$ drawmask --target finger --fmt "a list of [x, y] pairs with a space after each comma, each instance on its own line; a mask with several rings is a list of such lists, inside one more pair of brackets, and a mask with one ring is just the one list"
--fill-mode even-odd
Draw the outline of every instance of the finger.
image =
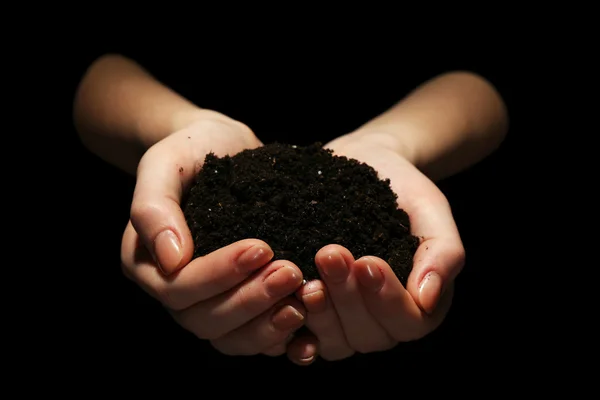
[[190, 183], [197, 172], [196, 157], [190, 148], [181, 144], [186, 142], [174, 140], [166, 140], [150, 148], [142, 158], [138, 166], [136, 183], [131, 207], [130, 216], [133, 226], [164, 273], [169, 275], [189, 262], [193, 255], [193, 240], [180, 205], [184, 187]]
[[[414, 256], [413, 268], [407, 283], [407, 289], [417, 303], [425, 312], [433, 313], [441, 296], [460, 272], [464, 264], [465, 254], [462, 242], [447, 199], [437, 187], [423, 175], [421, 181], [429, 184], [407, 186], [397, 180], [392, 180], [392, 189], [398, 194], [398, 206], [407, 211], [410, 218], [411, 230], [413, 234], [422, 238], [421, 243]], [[397, 171], [393, 171], [386, 177], [397, 176], [402, 176], [403, 170], [406, 166], [398, 164]], [[414, 170], [410, 173], [423, 174]]]
[[228, 355], [255, 355], [269, 350], [285, 341], [288, 336], [303, 325], [306, 315], [306, 311], [300, 302], [296, 299], [292, 297], [288, 297], [271, 310], [269, 310], [248, 323], [234, 330], [223, 336], [211, 341], [212, 345], [221, 352]]
[[330, 299], [328, 298], [327, 289], [323, 282], [319, 280], [313, 280], [304, 285], [296, 292], [296, 296], [301, 299], [307, 310], [307, 320], [305, 324], [314, 335], [318, 341], [319, 354], [324, 359], [330, 361], [339, 360], [351, 356], [354, 352], [347, 341], [339, 318]]
[[292, 263], [288, 261], [275, 261], [260, 270], [236, 287], [226, 292], [194, 305], [184, 310], [173, 313], [175, 319], [184, 327], [203, 339], [216, 339], [238, 328], [269, 309], [278, 302], [298, 289], [303, 280], [301, 271]]
[[363, 353], [386, 350], [393, 346], [394, 342], [385, 331], [370, 314], [365, 305], [355, 275], [350, 273], [350, 267], [354, 261], [352, 254], [342, 246], [336, 245], [328, 245], [319, 251], [315, 258], [320, 274], [327, 286], [330, 297], [343, 327], [348, 344], [356, 351]]
[[312, 333], [305, 333], [307, 334], [300, 335], [294, 338], [289, 344], [287, 348], [287, 356], [293, 363], [302, 366], [306, 366], [311, 364], [317, 360], [319, 343], [318, 339]]
[[257, 269], [267, 264], [273, 258], [273, 252], [269, 246], [262, 241], [254, 239], [248, 239], [237, 242], [206, 255], [195, 259], [184, 268], [167, 278], [157, 270], [156, 265], [141, 242], [132, 225], [128, 224], [123, 238], [121, 259], [125, 267], [125, 272], [151, 295], [156, 298], [167, 307], [173, 310], [181, 310], [189, 307], [194, 304], [230, 290], [248, 277]]
[[287, 349], [285, 344], [278, 344], [271, 348], [264, 351], [263, 352], [264, 355], [271, 357], [277, 357], [286, 354]]
[[[268, 349], [263, 351], [262, 354], [272, 357], [277, 357], [287, 353], [287, 347], [288, 343], [292, 341], [294, 337], [295, 333], [291, 333], [286, 339], [285, 342], [280, 343]], [[305, 323], [306, 321], [306, 316], [305, 318]]]
[[365, 304], [370, 313], [385, 329], [395, 340], [404, 342], [419, 339], [436, 328], [441, 322], [448, 307], [448, 302], [444, 301], [435, 314], [430, 316], [423, 312], [409, 293], [400, 282], [388, 264], [380, 258], [374, 257], [362, 257], [352, 265], [352, 271], [356, 275]]
[[407, 283], [408, 290], [422, 310], [429, 314], [433, 314], [445, 292], [451, 287], [455, 278], [463, 268], [465, 260], [465, 252], [459, 237], [437, 237], [426, 239], [421, 243], [414, 257], [413, 268]]

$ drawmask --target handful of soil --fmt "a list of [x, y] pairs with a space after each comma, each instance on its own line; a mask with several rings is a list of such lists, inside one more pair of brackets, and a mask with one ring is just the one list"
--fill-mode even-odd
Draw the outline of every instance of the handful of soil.
[[404, 286], [412, 267], [413, 257], [420, 240], [410, 233], [410, 222], [406, 212], [397, 208], [397, 195], [390, 189], [389, 180], [382, 181], [372, 167], [355, 160], [333, 155], [331, 150], [325, 150], [319, 142], [305, 148], [275, 143], [222, 158], [209, 154], [182, 204], [185, 217], [191, 231], [195, 247], [194, 257], [202, 256], [239, 240], [251, 238], [261, 239], [272, 247], [275, 259], [286, 259], [296, 264], [302, 271], [307, 281], [320, 278], [313, 259], [318, 251], [327, 244], [338, 244], [347, 248], [357, 259], [363, 256], [376, 256], [386, 260]]

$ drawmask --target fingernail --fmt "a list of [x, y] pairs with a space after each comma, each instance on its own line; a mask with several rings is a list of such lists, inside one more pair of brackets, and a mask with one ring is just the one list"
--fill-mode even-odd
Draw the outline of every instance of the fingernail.
[[305, 294], [302, 297], [302, 301], [308, 312], [313, 313], [319, 313], [325, 311], [327, 305], [327, 301], [324, 294], [323, 290], [320, 289], [314, 292]]
[[381, 271], [377, 266], [374, 261], [366, 257], [363, 262], [366, 263], [364, 267], [358, 268], [355, 269], [357, 278], [360, 284], [369, 290], [375, 292], [379, 291], [382, 287], [384, 283], [384, 277]]
[[315, 355], [303, 358], [300, 358], [299, 361], [300, 363], [307, 364], [312, 363], [315, 359]]
[[334, 283], [340, 283], [344, 282], [347, 278], [349, 271], [344, 259], [339, 252], [331, 252], [326, 258], [321, 267], [324, 274], [329, 282]]
[[237, 261], [237, 266], [239, 271], [244, 273], [252, 271], [261, 266], [267, 263], [273, 256], [273, 252], [270, 247], [266, 246], [262, 244], [258, 244], [251, 247], [242, 253], [239, 257]]
[[433, 313], [441, 295], [442, 287], [442, 278], [435, 272], [431, 271], [425, 275], [419, 286], [419, 300], [421, 307], [426, 313], [431, 314]]
[[183, 256], [181, 245], [178, 238], [172, 230], [166, 230], [158, 234], [154, 242], [154, 254], [156, 262], [163, 273], [168, 274], [178, 266]]
[[283, 266], [268, 275], [264, 280], [266, 293], [272, 297], [282, 297], [290, 294], [301, 286], [303, 279], [301, 275], [297, 273], [295, 269], [290, 266]]
[[275, 328], [279, 330], [284, 331], [290, 330], [298, 328], [302, 325], [304, 320], [304, 316], [297, 310], [293, 307], [289, 305], [285, 305], [274, 313], [272, 317], [272, 323]]
[[315, 345], [311, 344], [306, 344], [299, 355], [298, 361], [303, 364], [308, 364], [314, 361], [316, 357], [317, 352], [317, 348]]

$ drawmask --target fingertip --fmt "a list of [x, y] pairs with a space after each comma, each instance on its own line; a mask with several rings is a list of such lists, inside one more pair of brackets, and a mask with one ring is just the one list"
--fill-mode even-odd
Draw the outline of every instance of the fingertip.
[[299, 366], [307, 366], [315, 362], [318, 356], [318, 339], [313, 335], [306, 335], [302, 336], [296, 337], [288, 344], [287, 351], [287, 355], [290, 361]]
[[293, 295], [300, 289], [304, 281], [302, 271], [292, 262], [285, 260], [277, 260], [266, 265], [264, 269], [263, 280], [267, 294], [272, 297], [276, 297], [291, 296], [295, 301], [296, 299]]
[[302, 302], [297, 299], [293, 297], [289, 296], [281, 300], [274, 308], [275, 309], [280, 309], [284, 307], [289, 306], [293, 307], [296, 311], [302, 315], [302, 318], [306, 318], [307, 311]]
[[264, 248], [268, 248], [272, 253], [272, 250], [269, 245], [269, 244], [262, 240], [254, 238], [250, 238], [246, 239], [243, 239], [236, 242], [231, 245], [232, 246], [236, 246], [239, 248], [248, 248], [256, 246], [263, 246]]
[[237, 254], [234, 258], [238, 270], [243, 273], [251, 272], [265, 265], [272, 260], [274, 253], [270, 246], [268, 246], [264, 241], [250, 239], [239, 242], [233, 246]]
[[277, 265], [281, 268], [284, 268], [288, 270], [291, 276], [293, 276], [294, 281], [298, 281], [297, 289], [301, 288], [305, 282], [303, 273], [301, 269], [294, 263], [288, 260], [276, 260], [271, 263], [271, 265]]
[[433, 314], [439, 302], [439, 300], [443, 292], [444, 283], [441, 277], [436, 271], [429, 271], [423, 278], [418, 288], [418, 299], [417, 303], [422, 310], [429, 315]]
[[364, 289], [374, 293], [378, 292], [383, 286], [385, 282], [385, 274], [383, 270], [385, 268], [389, 268], [388, 264], [384, 261], [376, 257], [366, 256], [360, 258], [352, 264], [352, 270], [358, 281]]
[[414, 257], [414, 266], [408, 280], [408, 288], [409, 292], [421, 310], [425, 313], [429, 315], [433, 314], [438, 307], [439, 309], [440, 300], [446, 292], [451, 283], [463, 268], [465, 261], [465, 251], [460, 241], [454, 240], [447, 240], [440, 238], [428, 240], [422, 243]]
[[319, 290], [323, 290], [325, 289], [325, 285], [324, 284], [321, 280], [315, 279], [316, 280], [312, 280], [305, 283], [297, 290], [296, 294], [298, 298], [300, 298], [305, 295], [308, 294], [312, 293]]
[[303, 303], [309, 313], [320, 313], [326, 310], [327, 306], [326, 288], [323, 282], [319, 280], [314, 280], [308, 282], [297, 291], [297, 296]]
[[326, 261], [327, 258], [335, 254], [339, 254], [343, 258], [345, 262], [349, 265], [354, 262], [354, 258], [351, 252], [343, 246], [335, 244], [331, 244], [325, 246], [318, 251], [315, 256], [315, 262], [317, 265], [322, 264], [323, 261]]
[[350, 251], [339, 245], [328, 245], [318, 251], [315, 257], [315, 263], [318, 267], [319, 273], [322, 278], [328, 285], [335, 284], [341, 284], [345, 282], [350, 273], [350, 267], [354, 262], [354, 258]]
[[299, 304], [295, 299], [291, 299], [275, 307], [271, 319], [271, 323], [274, 328], [282, 332], [294, 332], [303, 326], [306, 320], [306, 311], [303, 305]]
[[182, 212], [178, 204], [172, 198], [160, 198], [155, 194], [144, 194], [134, 198], [130, 212], [130, 223], [151, 254], [160, 271], [165, 275], [172, 274], [191, 261], [194, 249], [192, 237]]
[[163, 274], [168, 275], [172, 274], [180, 268], [185, 254], [181, 241], [177, 234], [171, 230], [167, 229], [159, 233], [154, 240], [152, 252], [155, 260], [159, 268]]

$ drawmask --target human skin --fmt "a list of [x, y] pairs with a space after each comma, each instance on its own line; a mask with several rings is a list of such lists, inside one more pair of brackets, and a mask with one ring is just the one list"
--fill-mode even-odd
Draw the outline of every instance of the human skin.
[[[368, 122], [354, 132], [334, 140], [326, 145], [337, 154], [363, 161], [373, 167], [382, 179], [390, 179], [392, 189], [398, 196], [398, 205], [410, 215], [412, 233], [422, 238], [406, 287], [402, 286], [388, 264], [379, 258], [366, 256], [356, 260], [349, 250], [337, 245], [326, 246], [314, 257], [322, 279], [310, 282], [299, 290], [298, 295], [308, 310], [306, 324], [313, 334], [295, 339], [286, 346], [289, 358], [301, 365], [311, 363], [318, 353], [327, 360], [343, 359], [356, 352], [367, 353], [389, 349], [398, 343], [422, 338], [440, 325], [451, 305], [454, 280], [464, 265], [465, 251], [448, 202], [434, 182], [457, 173], [481, 160], [495, 150], [504, 139], [508, 126], [507, 110], [503, 100], [491, 84], [479, 76], [462, 71], [439, 76], [424, 84], [388, 111]], [[285, 350], [281, 345], [270, 351], [275, 355]]]
[[[453, 280], [460, 271], [464, 260], [464, 250], [447, 201], [434, 184], [436, 180], [452, 175], [484, 158], [502, 142], [507, 128], [506, 110], [503, 101], [491, 85], [481, 77], [467, 72], [447, 73], [426, 83], [389, 110], [356, 130], [329, 143], [334, 152], [367, 162], [377, 170], [381, 177], [388, 178], [410, 216], [415, 233], [424, 237], [415, 258], [415, 264], [406, 288], [401, 286], [385, 262], [369, 256], [356, 261], [347, 249], [328, 245], [315, 256], [323, 278], [303, 286], [301, 271], [289, 261], [272, 259], [273, 253], [267, 243], [254, 239], [245, 240], [194, 260], [192, 239], [179, 205], [182, 194], [191, 182], [209, 150], [220, 156], [259, 146], [260, 142], [247, 126], [216, 111], [201, 109], [160, 83], [134, 61], [118, 55], [106, 55], [93, 63], [80, 84], [74, 104], [74, 120], [83, 144], [103, 160], [137, 176], [130, 219], [124, 232], [121, 253], [124, 273], [166, 306], [177, 322], [226, 354], [287, 354], [296, 364], [307, 365], [319, 355], [327, 359], [342, 359], [356, 352], [370, 352], [390, 348], [398, 342], [421, 337], [437, 327], [450, 306]], [[314, 334], [288, 342], [290, 335], [305, 323]]]

